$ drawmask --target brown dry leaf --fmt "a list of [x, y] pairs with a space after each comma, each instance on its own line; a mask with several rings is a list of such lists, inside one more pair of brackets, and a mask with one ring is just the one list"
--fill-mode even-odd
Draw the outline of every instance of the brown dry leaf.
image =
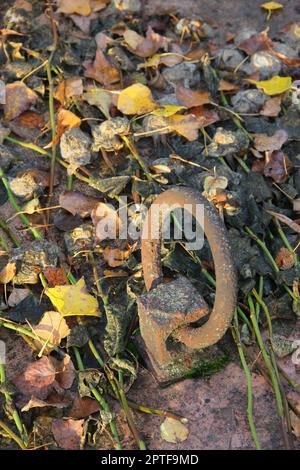
[[186, 138], [186, 139], [190, 141], [197, 140], [198, 136], [198, 130], [202, 127], [199, 122], [197, 117], [191, 113], [187, 115], [173, 115], [168, 118], [168, 124], [171, 130]]
[[300, 420], [298, 416], [291, 410], [289, 411], [290, 415], [291, 425], [293, 434], [298, 438], [300, 438]]
[[49, 395], [53, 388], [56, 376], [56, 370], [53, 365], [51, 361], [47, 356], [43, 356], [42, 358], [35, 362], [31, 363], [27, 366], [23, 372], [13, 378], [12, 381], [13, 383], [22, 394], [38, 398], [43, 400]]
[[64, 408], [70, 405], [70, 401], [68, 399], [66, 400], [52, 400], [51, 398], [47, 401], [41, 400], [33, 397], [22, 407], [21, 412], [28, 411], [33, 408], [53, 407], [56, 408]]
[[36, 103], [37, 99], [36, 93], [34, 92], [21, 81], [17, 81], [9, 84], [5, 87], [6, 98], [6, 102], [4, 105], [4, 113], [5, 119], [9, 121], [17, 117], [25, 111], [29, 109], [32, 105]]
[[15, 122], [18, 126], [24, 127], [27, 129], [41, 129], [43, 128], [45, 124], [45, 120], [44, 116], [33, 111], [27, 111], [23, 113], [22, 114]]
[[[285, 247], [281, 247], [277, 254], [276, 255], [275, 260], [277, 265], [280, 269], [281, 270], [285, 270], [289, 269], [293, 267], [295, 263], [295, 257], [294, 253], [293, 253]], [[299, 228], [299, 233], [300, 231], [300, 226]]]
[[282, 98], [280, 95], [275, 97], [268, 100], [267, 100], [263, 108], [260, 113], [262, 115], [270, 117], [277, 117], [281, 110], [281, 104]]
[[267, 134], [254, 134], [254, 145], [257, 150], [262, 152], [266, 151], [270, 151], [271, 152], [276, 150], [280, 150], [282, 146], [288, 139], [288, 135], [286, 131], [278, 129], [272, 136], [268, 136]]
[[240, 90], [240, 87], [223, 79], [221, 79], [219, 83], [218, 91], [236, 91]]
[[132, 249], [126, 250], [121, 250], [117, 248], [112, 248], [108, 246], [104, 248], [103, 253], [103, 257], [104, 259], [110, 267], [118, 267], [123, 265], [130, 255], [132, 251]]
[[59, 195], [59, 203], [61, 207], [69, 212], [73, 215], [79, 214], [83, 218], [90, 215], [95, 207], [99, 204], [99, 200], [93, 197], [84, 194], [77, 191], [66, 191]]
[[95, 227], [95, 233], [97, 240], [101, 241], [107, 239], [107, 238], [114, 239], [117, 235], [121, 229], [121, 221], [117, 212], [112, 205], [100, 202], [96, 207], [92, 210], [91, 215], [92, 220]]
[[85, 418], [98, 411], [99, 411], [100, 407], [99, 403], [95, 400], [91, 398], [87, 397], [83, 397], [77, 396], [74, 401], [71, 409], [69, 412], [69, 417], [77, 419], [80, 418]]
[[19, 9], [26, 10], [24, 11], [31, 12], [32, 10], [32, 4], [30, 3], [26, 0], [16, 0], [14, 3], [14, 8]]
[[199, 106], [192, 109], [192, 111], [193, 115], [197, 118], [199, 125], [199, 127], [205, 127], [219, 121], [219, 117], [216, 111], [209, 109], [205, 108], [205, 106]]
[[299, 67], [300, 65], [300, 59], [298, 58], [289, 58], [279, 52], [276, 51], [272, 49], [272, 53], [275, 55], [286, 64], [291, 67]]
[[16, 263], [12, 262], [8, 262], [6, 266], [4, 266], [2, 270], [0, 272], [0, 284], [6, 284], [10, 282], [14, 277], [16, 273]]
[[[48, 311], [44, 313], [41, 319], [37, 325], [33, 327], [33, 332], [37, 334], [40, 338], [44, 339], [47, 346], [44, 350], [44, 344], [42, 350], [48, 354], [51, 352], [51, 348], [47, 345], [50, 343], [55, 346], [59, 346], [61, 340], [69, 335], [70, 331], [66, 322], [66, 321], [60, 313], [55, 311]], [[37, 340], [36, 343], [37, 350], [41, 350], [41, 342]]]
[[56, 380], [60, 387], [64, 389], [70, 389], [74, 381], [76, 374], [76, 372], [72, 361], [69, 355], [65, 355], [62, 361], [59, 361], [52, 357], [51, 359], [53, 364], [56, 369], [57, 373], [56, 376]]
[[124, 39], [129, 50], [140, 57], [146, 58], [151, 56], [157, 52], [161, 48], [167, 46], [167, 39], [160, 35], [154, 32], [150, 26], [149, 26], [146, 33], [146, 38], [140, 35], [134, 31], [129, 29], [125, 30], [124, 35]]
[[59, 7], [58, 10], [59, 13], [63, 13], [67, 15], [75, 14], [85, 16], [89, 16], [92, 12], [96, 12], [105, 8], [111, 0], [56, 0]]
[[99, 49], [97, 49], [95, 58], [94, 62], [88, 61], [84, 62], [85, 71], [84, 74], [85, 77], [93, 79], [106, 86], [120, 81], [120, 74], [117, 68], [110, 64], [110, 63], [106, 58], [103, 52]]
[[273, 44], [271, 39], [268, 36], [268, 32], [269, 28], [267, 28], [267, 29], [259, 33], [252, 36], [241, 43], [238, 47], [242, 50], [248, 55], [252, 55], [257, 52], [260, 51], [269, 50], [271, 49]]
[[287, 225], [297, 233], [300, 233], [300, 226], [295, 222], [288, 217], [283, 214], [268, 210], [265, 212], [267, 212], [278, 219], [280, 221], [286, 224]]
[[204, 105], [205, 104], [209, 104], [211, 101], [211, 96], [210, 92], [206, 91], [200, 91], [202, 90], [195, 91], [185, 87], [181, 84], [177, 84], [175, 94], [176, 92], [176, 97], [179, 103], [185, 107], [190, 108]]
[[67, 419], [58, 419], [53, 421], [52, 426], [52, 432], [56, 442], [61, 448], [69, 450], [79, 450], [81, 447], [83, 433], [84, 421], [83, 419], [79, 420]]
[[62, 267], [58, 268], [54, 267], [48, 267], [43, 270], [43, 273], [47, 281], [48, 287], [53, 287], [57, 285], [65, 285], [69, 284], [69, 282], [64, 268]]
[[80, 97], [83, 93], [83, 82], [81, 78], [68, 78], [70, 79], [62, 80], [58, 85], [54, 93], [54, 98], [60, 102], [63, 106], [70, 101], [71, 98], [76, 97]]
[[154, 100], [152, 96], [151, 90], [146, 86], [137, 82], [136, 84], [130, 86], [121, 91], [118, 97], [117, 108], [123, 113], [127, 115], [135, 115], [133, 114], [141, 115], [149, 113], [158, 107]]
[[291, 168], [291, 163], [287, 155], [281, 151], [274, 151], [270, 155], [266, 164], [264, 168], [264, 175], [273, 179], [277, 183], [282, 183], [286, 181], [289, 175], [289, 172]]

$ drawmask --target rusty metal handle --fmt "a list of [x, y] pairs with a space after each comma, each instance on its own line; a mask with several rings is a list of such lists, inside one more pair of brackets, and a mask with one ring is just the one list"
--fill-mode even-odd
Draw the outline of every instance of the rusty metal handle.
[[[167, 190], [154, 199], [153, 205], [162, 205], [171, 207], [181, 207], [187, 210], [201, 223], [197, 217], [196, 206], [200, 204], [204, 206], [204, 225], [203, 229], [211, 249], [215, 267], [216, 279], [216, 287], [215, 302], [209, 318], [205, 324], [198, 328], [184, 327], [177, 331], [174, 336], [188, 347], [194, 349], [203, 349], [219, 341], [230, 325], [236, 304], [237, 283], [236, 274], [225, 226], [215, 209], [206, 199], [190, 188], [181, 187]], [[141, 248], [143, 270], [146, 289], [149, 290], [162, 282], [161, 251], [161, 238], [156, 238], [152, 235], [151, 222], [158, 215], [154, 213], [153, 207], [149, 209], [143, 228]]]

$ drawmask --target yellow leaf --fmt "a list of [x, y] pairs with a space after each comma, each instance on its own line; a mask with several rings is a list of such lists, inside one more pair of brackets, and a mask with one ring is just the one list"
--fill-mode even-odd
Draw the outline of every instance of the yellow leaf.
[[270, 79], [265, 81], [261, 81], [251, 80], [252, 81], [250, 82], [255, 84], [257, 88], [261, 88], [268, 95], [275, 95], [280, 94], [290, 89], [292, 84], [292, 80], [290, 76], [286, 77], [275, 76]]
[[167, 117], [171, 116], [182, 110], [187, 109], [183, 106], [167, 105], [163, 105], [163, 106], [159, 108], [154, 110], [152, 113], [153, 115]]
[[118, 97], [117, 107], [122, 113], [130, 115], [136, 114], [139, 115], [146, 114], [154, 110], [157, 106], [152, 96], [151, 90], [146, 86], [137, 82], [136, 84], [130, 86], [121, 91]]
[[267, 2], [263, 4], [261, 4], [261, 8], [262, 8], [268, 11], [276, 10], [284, 8], [283, 7], [283, 5], [277, 2], [274, 2], [270, 1], [272, 2]]
[[81, 278], [76, 285], [71, 285], [57, 286], [53, 288], [47, 288], [44, 293], [49, 297], [52, 303], [61, 314], [63, 316], [73, 316], [77, 315], [86, 316], [100, 316], [97, 300], [86, 291], [85, 280]]

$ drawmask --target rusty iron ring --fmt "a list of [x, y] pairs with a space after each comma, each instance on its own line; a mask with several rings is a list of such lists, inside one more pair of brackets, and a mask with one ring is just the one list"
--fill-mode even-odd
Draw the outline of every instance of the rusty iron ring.
[[[194, 190], [189, 188], [181, 187], [170, 189], [157, 196], [152, 204], [159, 205], [166, 205], [170, 207], [184, 207], [201, 223], [197, 218], [196, 205], [200, 204], [204, 206], [204, 225], [203, 229], [211, 249], [216, 273], [216, 292], [214, 305], [209, 318], [205, 324], [197, 328], [186, 326], [176, 331], [174, 337], [191, 349], [202, 349], [212, 345], [221, 339], [230, 325], [236, 304], [237, 290], [237, 278], [225, 226], [212, 204]], [[161, 237], [155, 239], [151, 233], [151, 220], [154, 214], [150, 206], [143, 228], [141, 246], [142, 264], [146, 289], [151, 290], [163, 281], [161, 261]]]

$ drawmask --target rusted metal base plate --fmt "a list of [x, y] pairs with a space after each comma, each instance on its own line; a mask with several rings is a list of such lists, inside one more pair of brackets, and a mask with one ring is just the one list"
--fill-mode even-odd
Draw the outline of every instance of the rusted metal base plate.
[[140, 355], [144, 361], [148, 370], [151, 372], [160, 386], [164, 387], [176, 382], [189, 378], [198, 377], [203, 377], [208, 376], [222, 369], [229, 362], [229, 354], [222, 348], [218, 345], [211, 346], [202, 351], [193, 351], [184, 353], [180, 353], [174, 356], [174, 359], [163, 367], [159, 366], [147, 351], [143, 340], [140, 336], [134, 340]]

